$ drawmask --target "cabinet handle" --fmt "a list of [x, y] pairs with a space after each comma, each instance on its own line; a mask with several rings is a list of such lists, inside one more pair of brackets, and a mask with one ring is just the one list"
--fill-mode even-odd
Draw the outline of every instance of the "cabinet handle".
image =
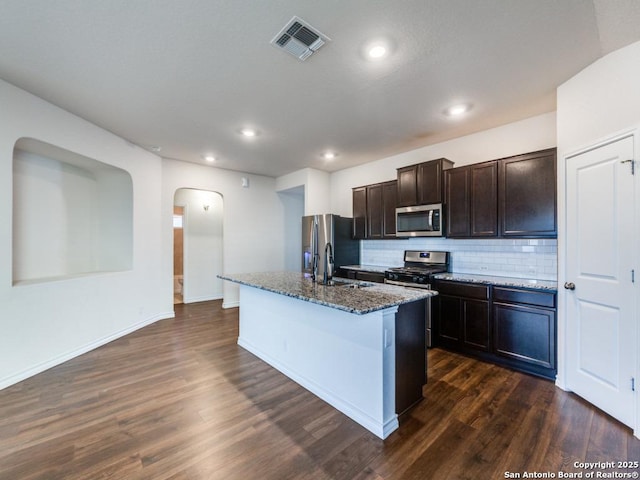
[[571, 282], [565, 282], [564, 287], [565, 289], [570, 290], [575, 290], [575, 284]]

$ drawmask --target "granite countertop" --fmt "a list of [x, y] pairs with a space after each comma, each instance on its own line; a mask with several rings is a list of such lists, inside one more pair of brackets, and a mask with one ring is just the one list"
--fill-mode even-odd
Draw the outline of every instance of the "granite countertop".
[[498, 286], [506, 286], [526, 288], [553, 291], [557, 291], [557, 282], [555, 281], [508, 277], [494, 276], [473, 274], [451, 273], [443, 273], [432, 276], [436, 279], [456, 281], [473, 283], [490, 284]]
[[392, 267], [383, 266], [371, 265], [348, 265], [342, 266], [340, 268], [348, 270], [362, 271], [379, 273], [383, 273]]
[[[429, 290], [411, 289], [384, 284], [338, 279], [339, 284], [332, 286], [326, 286], [312, 282], [309, 276], [299, 272], [263, 272], [261, 273], [231, 274], [217, 275], [221, 279], [253, 287], [356, 314], [365, 314], [437, 295], [437, 292]], [[356, 284], [366, 285], [360, 288], [351, 288], [347, 286]]]

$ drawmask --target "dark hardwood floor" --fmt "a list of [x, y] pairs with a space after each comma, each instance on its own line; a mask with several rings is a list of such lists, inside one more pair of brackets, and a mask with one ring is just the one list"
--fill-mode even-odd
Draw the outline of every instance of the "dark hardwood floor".
[[429, 381], [423, 401], [401, 420], [401, 427], [384, 442], [237, 345], [237, 309], [223, 310], [219, 301], [176, 306], [176, 319], [161, 321], [0, 392], [0, 480], [47, 479], [361, 479], [507, 479], [505, 472], [580, 472], [573, 462], [640, 460], [640, 443], [630, 430], [572, 394], [561, 391], [550, 382], [435, 349], [429, 352]]

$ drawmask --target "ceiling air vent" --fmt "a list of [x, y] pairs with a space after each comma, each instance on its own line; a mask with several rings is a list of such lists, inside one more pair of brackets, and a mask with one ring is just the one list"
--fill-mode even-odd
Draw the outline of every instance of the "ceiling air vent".
[[299, 59], [304, 61], [316, 51], [330, 39], [313, 27], [298, 17], [294, 16], [271, 41], [272, 45], [285, 51]]

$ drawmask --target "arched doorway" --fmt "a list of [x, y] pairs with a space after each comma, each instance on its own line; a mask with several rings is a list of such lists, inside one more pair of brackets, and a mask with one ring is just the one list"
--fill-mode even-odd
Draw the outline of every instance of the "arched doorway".
[[223, 199], [220, 193], [190, 188], [179, 188], [174, 195], [174, 303], [191, 303], [223, 298], [223, 282], [216, 275], [223, 273]]

